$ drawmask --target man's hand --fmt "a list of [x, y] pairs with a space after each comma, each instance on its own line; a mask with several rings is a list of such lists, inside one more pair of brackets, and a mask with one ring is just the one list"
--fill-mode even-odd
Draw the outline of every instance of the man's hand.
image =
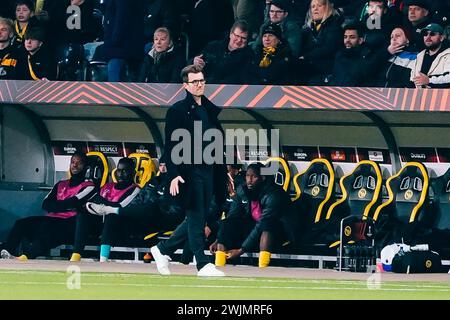
[[170, 186], [170, 193], [172, 196], [176, 196], [179, 192], [179, 182], [184, 183], [186, 183], [185, 182], [181, 176], [178, 176], [172, 180]]
[[232, 249], [227, 252], [227, 259], [231, 259], [236, 258], [242, 255], [245, 252], [241, 249]]
[[193, 63], [194, 65], [199, 67], [203, 69], [205, 65], [205, 61], [203, 59], [203, 54], [200, 55], [195, 57], [194, 58]]
[[398, 53], [402, 52], [405, 47], [404, 45], [392, 45], [391, 43], [387, 49], [390, 54], [393, 55], [397, 54]]
[[422, 73], [419, 73], [419, 75], [413, 78], [413, 81], [416, 86], [420, 86], [427, 85], [429, 84], [429, 80], [428, 76]]
[[217, 246], [218, 242], [216, 239], [216, 241], [212, 243], [209, 247], [209, 249], [212, 254], [216, 254], [215, 253], [217, 250]]
[[209, 237], [212, 231], [211, 230], [208, 226], [205, 226], [204, 231], [206, 239], [207, 238]]

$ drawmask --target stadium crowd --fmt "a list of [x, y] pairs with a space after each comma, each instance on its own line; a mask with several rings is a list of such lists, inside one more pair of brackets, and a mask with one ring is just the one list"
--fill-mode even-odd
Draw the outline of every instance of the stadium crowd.
[[230, 0], [125, 0], [3, 0], [0, 9], [0, 79], [37, 80], [78, 80], [165, 83], [181, 83], [179, 74], [184, 65], [192, 63], [203, 68], [209, 83], [243, 84], [363, 86], [390, 87], [450, 87], [450, 51], [447, 38], [450, 1], [446, 0]]

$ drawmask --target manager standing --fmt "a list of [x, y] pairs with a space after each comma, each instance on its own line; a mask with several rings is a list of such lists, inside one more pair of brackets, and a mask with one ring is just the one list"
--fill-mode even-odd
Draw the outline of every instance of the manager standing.
[[[209, 129], [218, 129], [222, 135], [223, 130], [218, 120], [218, 116], [221, 110], [204, 96], [205, 86], [205, 78], [201, 69], [191, 64], [182, 70], [181, 75], [184, 88], [187, 94], [185, 99], [174, 104], [167, 112], [165, 127], [165, 149], [168, 179], [170, 183], [170, 194], [178, 199], [186, 209], [186, 218], [177, 228], [169, 239], [151, 248], [151, 252], [156, 263], [159, 273], [163, 275], [170, 275], [169, 264], [169, 255], [182, 246], [187, 239], [190, 249], [194, 254], [197, 264], [198, 276], [213, 277], [226, 276], [223, 272], [219, 270], [212, 264], [204, 253], [206, 217], [213, 196], [219, 204], [224, 201], [226, 193], [226, 167], [223, 161], [223, 154], [218, 157], [222, 159], [209, 164], [202, 155], [206, 145], [201, 137], [194, 134], [194, 127], [198, 128], [201, 123], [202, 133]], [[178, 141], [174, 141], [179, 132], [189, 133], [190, 139], [189, 145], [180, 156]]]

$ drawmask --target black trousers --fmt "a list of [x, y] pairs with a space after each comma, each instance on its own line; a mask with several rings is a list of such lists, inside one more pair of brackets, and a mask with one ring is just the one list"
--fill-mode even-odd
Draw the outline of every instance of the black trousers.
[[9, 252], [14, 255], [26, 254], [28, 258], [34, 258], [40, 255], [46, 254], [48, 250], [62, 244], [72, 244], [74, 240], [75, 227], [76, 221], [76, 216], [65, 219], [45, 216], [33, 216], [17, 220], [9, 234], [4, 247]]
[[167, 218], [160, 210], [157, 204], [138, 205], [134, 205], [119, 209], [119, 214], [112, 214], [106, 215], [103, 221], [103, 217], [84, 212], [80, 213], [77, 218], [74, 245], [74, 252], [82, 253], [85, 246], [90, 242], [96, 245], [100, 242], [102, 244], [114, 246], [122, 245], [123, 246], [136, 246], [145, 245], [144, 241], [144, 237], [149, 234], [155, 232], [173, 230], [179, 221]]
[[204, 254], [205, 238], [204, 230], [206, 223], [206, 216], [212, 199], [213, 191], [213, 177], [212, 172], [195, 170], [190, 185], [185, 188], [191, 188], [189, 206], [186, 211], [186, 218], [177, 228], [169, 239], [158, 244], [158, 247], [162, 254], [166, 255], [170, 255], [174, 253], [176, 249], [183, 247], [186, 240], [188, 239], [189, 247], [195, 257], [198, 270], [210, 262], [210, 258]]

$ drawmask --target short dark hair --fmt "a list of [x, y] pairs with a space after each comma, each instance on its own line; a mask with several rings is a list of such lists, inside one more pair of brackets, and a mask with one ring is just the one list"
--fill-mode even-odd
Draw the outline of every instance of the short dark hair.
[[254, 162], [256, 163], [250, 163], [252, 164], [248, 165], [246, 170], [253, 170], [257, 176], [261, 177], [261, 170], [264, 166], [263, 164], [259, 162]]
[[118, 165], [121, 164], [125, 165], [126, 166], [131, 170], [134, 170], [135, 168], [135, 163], [133, 159], [131, 158], [123, 157], [118, 161]]
[[352, 22], [343, 26], [343, 33], [348, 30], [356, 30], [358, 37], [362, 38], [364, 35], [364, 28], [362, 24], [358, 22]]
[[194, 65], [189, 65], [185, 67], [184, 67], [181, 72], [181, 78], [183, 82], [183, 83], [187, 83], [189, 81], [188, 76], [188, 74], [192, 73], [196, 74], [197, 73], [203, 73], [202, 68], [199, 67]]
[[73, 155], [72, 153], [71, 160], [74, 157], [79, 157], [85, 165], [88, 163], [88, 158], [86, 154], [86, 153], [80, 151], [76, 151]]
[[23, 5], [24, 5], [28, 7], [30, 11], [34, 12], [35, 10], [34, 2], [29, 0], [19, 0], [15, 2], [15, 10], [18, 6]]
[[238, 20], [234, 22], [230, 30], [232, 32], [237, 28], [238, 28], [243, 32], [249, 32], [249, 26], [246, 20]]
[[25, 34], [25, 39], [29, 39], [38, 40], [44, 42], [46, 37], [46, 35], [44, 29], [39, 27], [32, 27], [27, 30]]

